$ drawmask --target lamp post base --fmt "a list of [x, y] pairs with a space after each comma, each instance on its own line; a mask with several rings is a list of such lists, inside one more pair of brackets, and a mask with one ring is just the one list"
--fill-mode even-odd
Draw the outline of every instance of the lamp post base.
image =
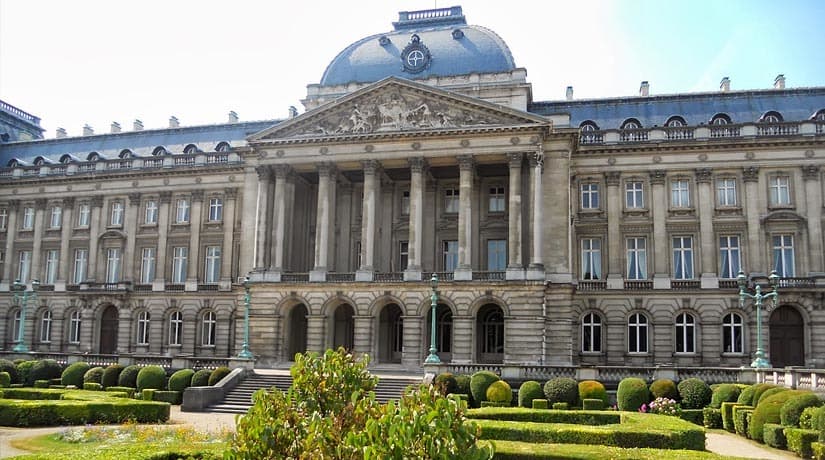
[[424, 362], [426, 364], [439, 364], [442, 362], [441, 361], [437, 354], [435, 349], [430, 349], [430, 353], [427, 357]]
[[254, 357], [253, 353], [250, 351], [246, 345], [245, 344], [242, 350], [237, 356], [238, 358], [245, 359], [253, 359]]
[[759, 369], [768, 368], [772, 367], [770, 363], [764, 356], [759, 355], [758, 354], [750, 365], [750, 367]]
[[21, 353], [25, 353], [29, 352], [29, 348], [23, 343], [19, 343], [13, 347], [13, 351], [16, 352]]

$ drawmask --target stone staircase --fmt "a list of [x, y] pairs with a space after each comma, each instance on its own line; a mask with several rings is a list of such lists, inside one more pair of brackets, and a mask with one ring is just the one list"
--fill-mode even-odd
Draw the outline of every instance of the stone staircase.
[[[246, 413], [252, 404], [252, 394], [259, 389], [268, 389], [275, 387], [285, 392], [292, 384], [292, 378], [287, 374], [265, 374], [251, 373], [226, 394], [221, 402], [209, 406], [204, 410], [208, 412], [231, 413]], [[393, 376], [379, 376], [379, 382], [375, 391], [377, 400], [381, 402], [400, 399], [405, 388], [410, 385], [415, 385], [421, 382], [421, 378]]]

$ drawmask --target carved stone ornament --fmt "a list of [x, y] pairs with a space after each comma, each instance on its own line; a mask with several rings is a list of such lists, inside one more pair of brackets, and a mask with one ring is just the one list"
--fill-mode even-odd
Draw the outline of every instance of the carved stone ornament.
[[508, 153], [509, 167], [512, 168], [521, 168], [523, 162], [524, 154], [520, 152], [515, 152], [511, 153]]
[[662, 170], [652, 170], [649, 174], [651, 184], [664, 184], [666, 177], [666, 171]]
[[618, 171], [609, 171], [604, 173], [605, 181], [608, 186], [618, 186], [620, 183], [621, 173]]
[[801, 167], [803, 175], [803, 179], [808, 180], [815, 180], [819, 178], [820, 174], [820, 165], [804, 165]]
[[422, 43], [419, 34], [413, 34], [408, 44], [402, 51], [400, 56], [402, 64], [402, 70], [409, 73], [419, 73], [428, 68], [432, 59], [429, 49]]
[[749, 166], [743, 168], [743, 181], [748, 182], [753, 182], [758, 181], [759, 168], [755, 166]]
[[695, 170], [696, 178], [697, 182], [710, 182], [712, 179], [712, 169], [708, 168], [698, 168]]
[[427, 164], [425, 159], [421, 157], [411, 157], [413, 158], [408, 158], [408, 162], [412, 173], [422, 173]]

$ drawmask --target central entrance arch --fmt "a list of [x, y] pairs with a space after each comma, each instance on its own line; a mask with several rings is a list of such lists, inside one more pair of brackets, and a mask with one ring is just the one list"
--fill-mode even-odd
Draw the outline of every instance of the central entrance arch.
[[804, 366], [804, 320], [799, 312], [791, 306], [781, 306], [772, 312], [770, 319], [770, 360], [773, 367], [779, 368], [789, 366]]
[[479, 310], [476, 321], [476, 349], [478, 362], [483, 363], [502, 363], [504, 356], [504, 315], [501, 307], [495, 304], [486, 304]]
[[334, 319], [332, 331], [332, 348], [335, 349], [342, 347], [348, 351], [352, 351], [354, 347], [354, 310], [349, 304], [341, 304], [336, 309], [334, 315]]
[[393, 303], [385, 306], [381, 311], [379, 318], [379, 345], [378, 354], [379, 362], [386, 363], [400, 363], [402, 355], [403, 335], [402, 310], [398, 305]]
[[308, 310], [304, 304], [298, 304], [291, 309], [288, 316], [287, 343], [287, 353], [286, 360], [293, 361], [296, 354], [307, 352], [307, 322]]
[[118, 325], [118, 313], [117, 308], [113, 305], [109, 305], [102, 311], [100, 326], [99, 351], [102, 354], [115, 354], [117, 347]]

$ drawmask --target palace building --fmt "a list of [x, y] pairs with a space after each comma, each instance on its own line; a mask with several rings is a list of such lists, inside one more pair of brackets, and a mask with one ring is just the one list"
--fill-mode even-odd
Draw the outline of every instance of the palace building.
[[[249, 293], [249, 345], [259, 367], [288, 365], [294, 353], [340, 346], [372, 356], [373, 365], [389, 369], [419, 370], [430, 346], [431, 274], [437, 274], [436, 344], [441, 360], [458, 365], [741, 367], [750, 364], [757, 342], [757, 315], [751, 301], [740, 304], [736, 275], [744, 269], [752, 283], [766, 284], [772, 269], [779, 275], [779, 302], [764, 305], [762, 329], [767, 354], [774, 366], [825, 367], [825, 256], [823, 226], [825, 187], [825, 87], [787, 88], [781, 74], [770, 89], [733, 90], [727, 77], [714, 92], [656, 95], [644, 81], [637, 96], [576, 100], [570, 87], [564, 100], [534, 102], [525, 69], [517, 66], [505, 41], [490, 29], [468, 24], [460, 7], [401, 13], [389, 32], [368, 36], [344, 48], [306, 92], [304, 112], [285, 119], [244, 122], [231, 112], [226, 123], [184, 128], [173, 116], [164, 129], [145, 129], [137, 119], [129, 130], [113, 122], [110, 132], [43, 137], [38, 118], [3, 102], [0, 108], [0, 350], [7, 352], [21, 342], [36, 353], [212, 358], [237, 356], [244, 339], [245, 293]], [[24, 305], [17, 278], [30, 289], [37, 278], [37, 296]]]

